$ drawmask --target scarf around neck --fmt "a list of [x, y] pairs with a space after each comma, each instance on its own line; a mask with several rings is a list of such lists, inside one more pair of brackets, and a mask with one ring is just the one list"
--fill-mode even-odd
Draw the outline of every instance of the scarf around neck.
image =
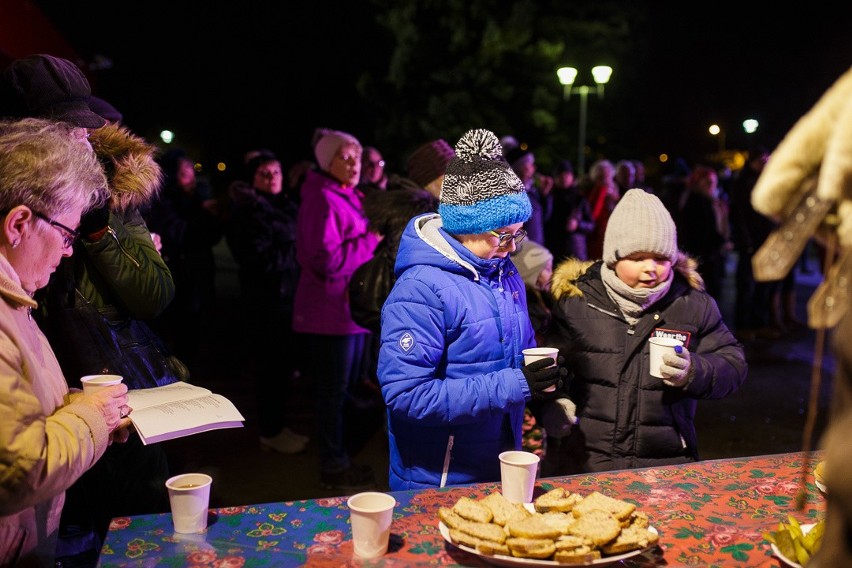
[[664, 296], [669, 291], [674, 275], [674, 270], [671, 270], [668, 278], [653, 288], [634, 289], [619, 279], [614, 270], [603, 264], [601, 268], [601, 276], [608, 295], [616, 304], [623, 315], [630, 324], [634, 325], [645, 311]]

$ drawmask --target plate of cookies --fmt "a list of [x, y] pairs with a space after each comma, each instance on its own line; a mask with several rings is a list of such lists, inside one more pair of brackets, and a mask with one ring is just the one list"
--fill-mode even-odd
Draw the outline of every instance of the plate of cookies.
[[520, 566], [609, 565], [640, 554], [656, 545], [659, 539], [658, 531], [650, 525], [647, 516], [629, 502], [612, 498], [596, 491], [584, 496], [558, 487], [535, 498], [534, 503], [516, 504], [510, 502], [498, 491], [478, 500], [463, 496], [451, 507], [440, 507], [439, 512], [439, 531], [447, 542], [488, 562], [500, 566]]

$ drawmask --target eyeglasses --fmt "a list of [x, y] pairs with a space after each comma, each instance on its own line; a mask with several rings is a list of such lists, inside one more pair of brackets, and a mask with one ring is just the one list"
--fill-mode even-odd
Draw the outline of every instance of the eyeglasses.
[[364, 162], [365, 167], [366, 166], [373, 167], [383, 167], [385, 166], [385, 162], [384, 160], [372, 161], [368, 161], [370, 160]]
[[494, 231], [488, 231], [490, 234], [498, 238], [498, 248], [504, 248], [509, 246], [510, 242], [514, 241], [515, 245], [519, 244], [526, 237], [527, 233], [524, 229], [520, 229], [517, 233], [498, 233]]
[[68, 227], [63, 224], [56, 221], [46, 215], [31, 208], [32, 213], [38, 218], [44, 221], [59, 231], [62, 237], [65, 248], [71, 248], [79, 237], [80, 236], [79, 232]]

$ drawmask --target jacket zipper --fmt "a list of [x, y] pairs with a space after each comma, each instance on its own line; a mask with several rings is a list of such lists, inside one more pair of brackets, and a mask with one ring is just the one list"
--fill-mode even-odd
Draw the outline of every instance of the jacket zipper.
[[122, 254], [126, 257], [134, 264], [137, 269], [141, 268], [141, 264], [133, 257], [121, 243], [118, 238], [113, 228], [108, 226], [107, 231], [115, 241], [118, 247]]
[[454, 441], [454, 435], [450, 435], [448, 440], [442, 472], [440, 484], [441, 488], [445, 487], [447, 482], [448, 472], [451, 460], [451, 454]]

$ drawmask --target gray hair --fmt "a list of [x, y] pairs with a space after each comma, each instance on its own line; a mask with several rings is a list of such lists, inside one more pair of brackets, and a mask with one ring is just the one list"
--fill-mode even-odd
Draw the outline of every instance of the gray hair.
[[19, 205], [25, 205], [47, 215], [54, 215], [71, 208], [80, 207], [84, 211], [103, 204], [107, 179], [95, 154], [88, 145], [75, 138], [73, 125], [34, 118], [0, 121], [0, 211], [5, 212]]

